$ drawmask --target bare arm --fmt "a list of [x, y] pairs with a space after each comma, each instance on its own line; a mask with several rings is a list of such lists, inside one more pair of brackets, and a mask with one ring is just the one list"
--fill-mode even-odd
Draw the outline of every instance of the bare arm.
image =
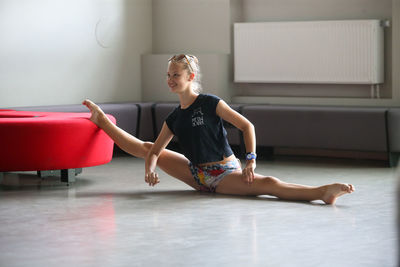
[[173, 134], [170, 130], [165, 122], [164, 123], [160, 133], [157, 138], [154, 144], [148, 153], [145, 159], [145, 180], [150, 186], [154, 186], [155, 184], [159, 183], [158, 175], [155, 171], [157, 163], [158, 158], [163, 149], [167, 146], [172, 139], [173, 138]]
[[[250, 121], [240, 114], [231, 108], [221, 99], [218, 104], [216, 109], [217, 115], [221, 117], [224, 120], [230, 123], [242, 131], [246, 149], [246, 152], [256, 152], [256, 142], [255, 129], [253, 125]], [[252, 183], [254, 180], [254, 170], [256, 166], [255, 158], [252, 160], [246, 160], [246, 166], [243, 170], [243, 176], [244, 180], [248, 183]]]

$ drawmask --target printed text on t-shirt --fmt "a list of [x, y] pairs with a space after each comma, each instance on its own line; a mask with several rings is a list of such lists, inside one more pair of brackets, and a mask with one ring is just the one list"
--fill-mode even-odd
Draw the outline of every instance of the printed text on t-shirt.
[[194, 127], [204, 125], [204, 119], [203, 115], [205, 115], [202, 113], [201, 106], [193, 111], [192, 118], [192, 127]]

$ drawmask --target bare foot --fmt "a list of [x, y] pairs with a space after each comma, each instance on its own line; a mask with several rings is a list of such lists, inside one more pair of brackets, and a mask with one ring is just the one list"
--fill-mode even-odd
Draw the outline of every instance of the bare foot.
[[333, 204], [335, 203], [337, 198], [344, 194], [349, 193], [351, 193], [355, 191], [355, 189], [353, 185], [349, 184], [335, 183], [336, 184], [327, 185], [325, 186], [325, 190], [326, 190], [322, 198], [323, 201], [327, 204]]
[[104, 113], [100, 108], [100, 107], [90, 100], [87, 99], [82, 102], [83, 106], [84, 104], [90, 110], [91, 114], [90, 120], [98, 126], [100, 127], [100, 123], [102, 118], [106, 116], [105, 115]]

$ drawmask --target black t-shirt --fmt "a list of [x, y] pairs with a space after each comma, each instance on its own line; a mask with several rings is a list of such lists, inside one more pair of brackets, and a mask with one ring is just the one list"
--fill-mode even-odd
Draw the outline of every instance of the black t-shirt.
[[226, 131], [223, 126], [223, 121], [216, 113], [216, 107], [220, 100], [217, 96], [206, 94], [200, 94], [192, 104], [187, 108], [182, 110], [180, 105], [167, 116], [166, 123], [168, 127], [177, 138], [184, 155], [194, 164], [199, 164], [203, 163], [221, 161], [224, 157], [230, 157], [233, 153], [226, 137]]

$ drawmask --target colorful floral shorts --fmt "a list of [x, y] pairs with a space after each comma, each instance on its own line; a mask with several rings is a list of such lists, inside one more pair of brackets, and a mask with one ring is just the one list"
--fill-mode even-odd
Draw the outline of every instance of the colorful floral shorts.
[[197, 183], [201, 186], [200, 191], [215, 192], [216, 188], [225, 176], [237, 170], [241, 170], [240, 162], [237, 160], [233, 160], [223, 164], [217, 164], [205, 166], [195, 166], [190, 161], [189, 167], [194, 178]]

